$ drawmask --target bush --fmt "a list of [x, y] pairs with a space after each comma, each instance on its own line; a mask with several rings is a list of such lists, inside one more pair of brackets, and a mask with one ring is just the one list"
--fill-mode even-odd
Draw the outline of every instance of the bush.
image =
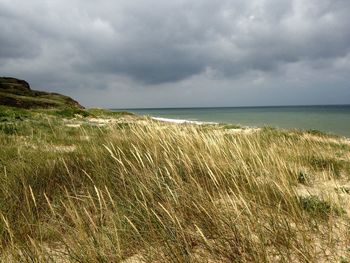
[[23, 120], [32, 116], [31, 112], [27, 110], [23, 109], [16, 108], [12, 107], [2, 106], [0, 104], [0, 122], [10, 121], [15, 120]]
[[304, 172], [300, 172], [298, 175], [298, 179], [297, 177], [299, 183], [303, 184], [307, 184], [309, 181], [310, 180], [309, 175]]
[[330, 158], [312, 156], [307, 158], [308, 160], [309, 165], [318, 170], [329, 170], [333, 172], [335, 177], [340, 177], [341, 175], [341, 171], [345, 168], [346, 170], [347, 166], [347, 163], [344, 161], [331, 158]]
[[344, 213], [344, 210], [338, 206], [332, 205], [328, 202], [324, 200], [321, 200], [318, 196], [312, 195], [313, 196], [304, 197], [300, 197], [299, 201], [302, 208], [314, 216], [327, 217], [331, 214], [334, 214], [338, 216]]
[[4, 134], [11, 135], [17, 134], [18, 130], [15, 124], [11, 123], [0, 123], [0, 131], [4, 133]]

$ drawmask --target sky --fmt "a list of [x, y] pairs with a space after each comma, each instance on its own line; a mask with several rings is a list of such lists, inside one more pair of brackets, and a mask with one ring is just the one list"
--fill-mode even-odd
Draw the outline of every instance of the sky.
[[340, 0], [169, 0], [0, 0], [0, 76], [11, 76], [27, 80], [34, 89], [59, 92], [71, 96], [87, 107], [123, 108], [241, 106], [343, 104], [350, 104], [350, 0]]

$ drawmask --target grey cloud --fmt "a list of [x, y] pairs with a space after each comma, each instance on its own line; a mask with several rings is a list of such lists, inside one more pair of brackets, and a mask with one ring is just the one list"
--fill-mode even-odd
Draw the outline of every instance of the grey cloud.
[[40, 55], [40, 46], [37, 42], [39, 36], [35, 36], [35, 32], [31, 32], [31, 30], [13, 17], [7, 16], [3, 13], [0, 13], [0, 59], [13, 58], [31, 58]]
[[[0, 69], [2, 73], [20, 75], [39, 86], [45, 82], [49, 89], [58, 88], [68, 90], [79, 90], [82, 84], [85, 88], [107, 89], [111, 87], [120, 88], [151, 87], [166, 88], [172, 83], [184, 88], [181, 83], [194, 80], [198, 77], [208, 78], [207, 71], [213, 72], [219, 82], [227, 80], [233, 84], [254, 72], [271, 77], [269, 81], [277, 86], [281, 75], [289, 65], [303, 63], [308, 66], [308, 70], [319, 70], [320, 74], [325, 69], [333, 72], [337, 60], [347, 58], [350, 51], [350, 20], [348, 13], [350, 6], [349, 0], [297, 0], [287, 1], [275, 0], [229, 1], [195, 0], [191, 1], [179, 0], [166, 1], [156, 0], [141, 1], [141, 0], [96, 1], [70, 0], [52, 1], [36, 0], [25, 2], [18, 0], [0, 0]], [[115, 77], [129, 80], [116, 86], [114, 81]], [[323, 79], [315, 73], [312, 77]]]

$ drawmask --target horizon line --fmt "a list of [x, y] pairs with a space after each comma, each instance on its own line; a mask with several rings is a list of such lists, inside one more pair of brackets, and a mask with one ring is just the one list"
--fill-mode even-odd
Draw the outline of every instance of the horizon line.
[[106, 109], [113, 110], [146, 110], [167, 109], [200, 109], [221, 108], [273, 108], [294, 107], [321, 107], [344, 106], [350, 106], [350, 104], [311, 104], [309, 105], [269, 105], [249, 106], [209, 106], [189, 107], [150, 107], [130, 108], [125, 108], [127, 107], [121, 108], [108, 108]]

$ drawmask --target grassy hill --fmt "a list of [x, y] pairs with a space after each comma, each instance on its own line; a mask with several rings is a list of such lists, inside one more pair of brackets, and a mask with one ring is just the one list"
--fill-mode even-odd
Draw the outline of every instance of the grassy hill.
[[77, 114], [69, 116], [68, 111], [55, 109], [31, 110], [0, 106], [0, 154], [0, 262], [166, 262], [349, 262], [350, 217], [350, 142], [345, 139], [314, 132], [288, 131], [269, 128], [253, 129], [220, 125], [180, 125], [153, 121], [146, 118], [100, 110], [80, 110], [88, 113], [87, 117]]
[[31, 89], [29, 84], [25, 81], [14, 78], [4, 77], [0, 77], [0, 105], [3, 105], [27, 109], [38, 108], [75, 108], [80, 109], [85, 108], [78, 103], [78, 102], [67, 96], [62, 95], [57, 93], [53, 93], [33, 90]]

